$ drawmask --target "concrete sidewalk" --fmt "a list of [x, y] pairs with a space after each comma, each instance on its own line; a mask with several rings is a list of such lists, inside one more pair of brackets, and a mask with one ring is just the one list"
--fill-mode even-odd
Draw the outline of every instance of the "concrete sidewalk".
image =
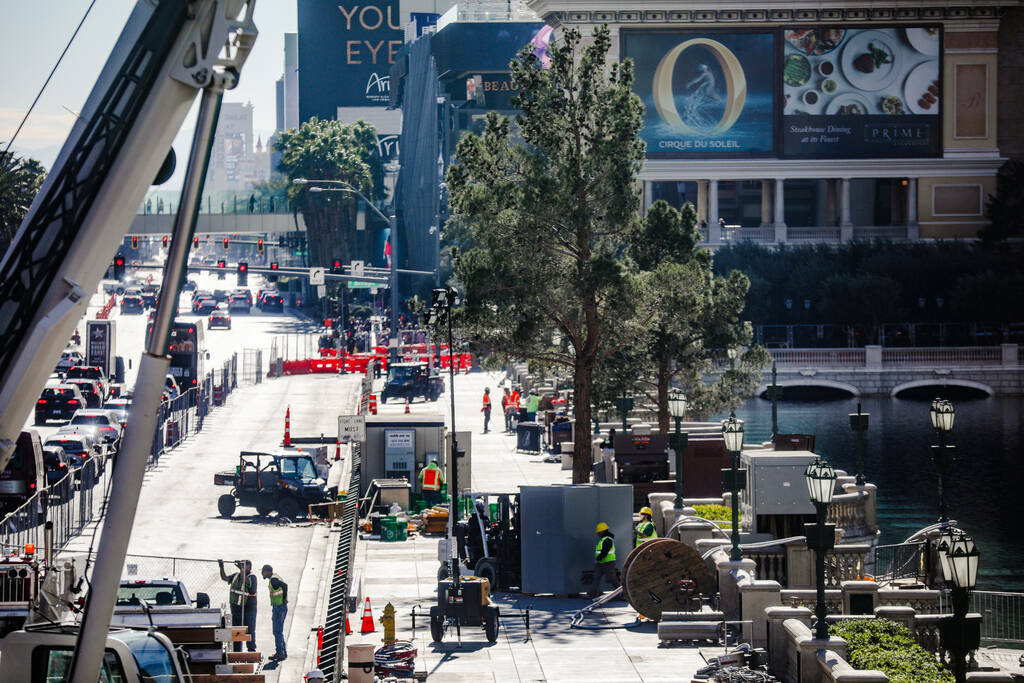
[[[635, 622], [637, 614], [624, 602], [616, 601], [585, 619], [584, 625], [606, 627], [598, 630], [570, 628], [572, 615], [590, 602], [581, 598], [560, 598], [501, 593], [492, 596], [501, 611], [501, 628], [497, 643], [487, 643], [482, 628], [463, 628], [461, 647], [452, 630], [439, 645], [430, 640], [428, 610], [436, 601], [438, 536], [416, 536], [403, 543], [385, 543], [361, 537], [357, 545], [356, 566], [361, 568], [364, 583], [363, 594], [371, 600], [377, 632], [364, 635], [359, 634], [361, 610], [349, 616], [354, 633], [346, 638], [346, 644], [382, 642], [381, 612], [389, 601], [396, 607], [397, 637], [413, 641], [418, 650], [417, 670], [428, 672], [429, 681], [684, 681], [705, 664], [696, 646], [659, 647], [654, 623], [646, 623], [630, 628], [614, 628]], [[515, 453], [515, 435], [503, 434], [504, 422], [500, 412], [500, 373], [476, 373], [455, 375], [456, 430], [472, 430], [472, 490], [487, 492], [515, 492], [520, 485], [571, 484], [571, 471], [561, 469], [561, 464], [544, 462], [544, 455]], [[419, 402], [410, 405], [410, 412], [442, 413], [450, 426], [450, 394], [446, 393], [436, 404]], [[485, 387], [490, 387], [494, 406], [489, 433], [483, 433], [482, 398]], [[379, 408], [382, 414], [404, 413], [404, 404], [390, 403]], [[530, 606], [529, 637], [520, 612]], [[410, 610], [418, 604], [414, 631]]]

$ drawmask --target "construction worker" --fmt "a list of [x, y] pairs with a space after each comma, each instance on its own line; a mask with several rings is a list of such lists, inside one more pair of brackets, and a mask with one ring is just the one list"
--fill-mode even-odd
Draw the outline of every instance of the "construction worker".
[[598, 539], [595, 550], [595, 561], [593, 573], [593, 582], [588, 595], [592, 600], [598, 595], [601, 581], [604, 577], [613, 589], [619, 586], [617, 571], [614, 536], [605, 522], [599, 522], [596, 527]]
[[510, 405], [512, 414], [516, 421], [518, 420], [520, 408], [520, 402], [521, 398], [518, 386], [514, 386], [510, 398]]
[[443, 473], [438, 466], [435, 460], [430, 460], [425, 467], [420, 470], [419, 477], [420, 489], [428, 506], [432, 507], [440, 502], [440, 488], [444, 481]]
[[271, 565], [265, 564], [262, 568], [262, 575], [268, 582], [272, 612], [272, 626], [275, 642], [275, 654], [268, 658], [273, 661], [281, 661], [287, 658], [286, 649], [286, 644], [283, 632], [284, 624], [288, 609], [287, 602], [288, 585], [278, 575], [274, 573]]
[[[229, 597], [232, 622], [232, 626], [247, 626], [250, 639], [246, 644], [247, 650], [251, 652], [256, 652], [255, 636], [256, 616], [256, 600], [257, 578], [251, 573], [252, 565], [249, 560], [234, 562], [239, 571], [229, 576], [225, 573], [223, 559], [218, 561], [221, 579], [228, 583], [230, 588]], [[235, 642], [233, 647], [236, 652], [241, 652], [241, 642]]]
[[536, 421], [536, 416], [539, 409], [540, 398], [536, 389], [531, 388], [526, 403], [527, 421], [532, 422]]
[[484, 427], [483, 432], [488, 434], [489, 421], [491, 416], [492, 406], [492, 399], [491, 401], [489, 386], [485, 390], [482, 401], [482, 408], [481, 410], [484, 414]]
[[637, 525], [635, 531], [636, 538], [635, 545], [638, 547], [645, 542], [654, 539], [658, 537], [655, 526], [652, 521], [653, 513], [651, 507], [644, 507], [640, 509], [641, 520]]

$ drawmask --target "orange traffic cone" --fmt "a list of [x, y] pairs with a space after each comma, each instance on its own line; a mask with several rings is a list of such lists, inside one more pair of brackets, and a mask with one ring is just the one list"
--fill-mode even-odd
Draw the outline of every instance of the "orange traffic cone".
[[375, 627], [372, 615], [372, 611], [369, 597], [366, 597], [361, 624], [361, 633], [364, 634], [375, 632]]
[[345, 623], [345, 634], [348, 635], [352, 634], [352, 630], [350, 624], [348, 614], [346, 610]]
[[406, 403], [404, 413], [409, 415], [410, 411], [410, 400], [408, 397]]
[[336, 448], [335, 461], [340, 460], [340, 438], [336, 438]]
[[286, 410], [285, 423], [284, 438], [283, 442], [285, 447], [291, 447], [290, 424], [290, 404]]
[[369, 401], [369, 410], [372, 415], [378, 415], [377, 408], [377, 399], [375, 394], [370, 394]]

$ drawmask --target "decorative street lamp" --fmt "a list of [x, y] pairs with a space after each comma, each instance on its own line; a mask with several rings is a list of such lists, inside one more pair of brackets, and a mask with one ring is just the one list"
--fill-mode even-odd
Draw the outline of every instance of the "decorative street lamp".
[[817, 593], [815, 613], [816, 618], [815, 639], [828, 640], [827, 611], [825, 601], [825, 554], [834, 547], [835, 533], [835, 524], [826, 524], [827, 508], [832, 499], [837, 476], [835, 471], [827, 461], [818, 459], [808, 465], [805, 474], [809, 495], [816, 511], [816, 523], [804, 525], [808, 547], [816, 551], [816, 575]]
[[938, 432], [939, 444], [932, 446], [932, 462], [938, 469], [938, 501], [940, 517], [939, 521], [946, 524], [949, 520], [946, 512], [945, 493], [947, 486], [948, 467], [955, 459], [952, 453], [953, 447], [946, 444], [946, 435], [952, 430], [955, 419], [955, 408], [951, 402], [945, 399], [935, 398], [932, 403], [929, 412], [932, 427]]
[[976, 585], [980, 553], [973, 539], [961, 531], [952, 534], [944, 534], [937, 553], [945, 575], [951, 586], [953, 615], [943, 620], [940, 625], [942, 645], [951, 653], [951, 665], [957, 683], [966, 683], [967, 654], [980, 646], [980, 615], [968, 616], [971, 592]]
[[776, 363], [773, 359], [771, 375], [772, 383], [767, 389], [768, 396], [771, 401], [772, 431], [772, 443], [774, 445], [778, 431], [778, 413], [777, 408], [778, 401], [781, 397], [782, 393], [782, 388], [777, 385], [777, 374]]
[[683, 460], [683, 451], [688, 447], [688, 434], [681, 431], [681, 422], [687, 410], [688, 404], [685, 394], [679, 389], [675, 388], [670, 391], [668, 397], [668, 407], [671, 415], [675, 421], [675, 501], [674, 505], [676, 509], [682, 509], [684, 505], [683, 500], [683, 482], [682, 478]]
[[742, 554], [740, 548], [738, 499], [740, 490], [745, 489], [746, 481], [746, 469], [739, 469], [739, 460], [744, 441], [744, 422], [736, 418], [735, 413], [731, 412], [729, 418], [722, 421], [722, 431], [726, 449], [732, 457], [731, 470], [723, 470], [723, 480], [724, 488], [728, 488], [731, 492], [732, 522], [730, 561], [736, 562], [742, 560]]
[[858, 400], [857, 407], [857, 413], [853, 413], [849, 414], [850, 426], [856, 437], [857, 459], [857, 466], [856, 485], [862, 487], [865, 483], [864, 468], [865, 434], [868, 428], [869, 420], [869, 413], [863, 413], [861, 410], [861, 404]]

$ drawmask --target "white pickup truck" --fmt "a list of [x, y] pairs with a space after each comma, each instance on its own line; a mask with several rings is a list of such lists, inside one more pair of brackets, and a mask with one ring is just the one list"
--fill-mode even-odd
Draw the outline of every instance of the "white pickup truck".
[[125, 579], [121, 581], [111, 624], [117, 626], [144, 627], [179, 627], [222, 626], [222, 612], [220, 608], [211, 608], [209, 597], [206, 593], [197, 593], [194, 599], [183, 582], [173, 578], [150, 578], [146, 579]]

